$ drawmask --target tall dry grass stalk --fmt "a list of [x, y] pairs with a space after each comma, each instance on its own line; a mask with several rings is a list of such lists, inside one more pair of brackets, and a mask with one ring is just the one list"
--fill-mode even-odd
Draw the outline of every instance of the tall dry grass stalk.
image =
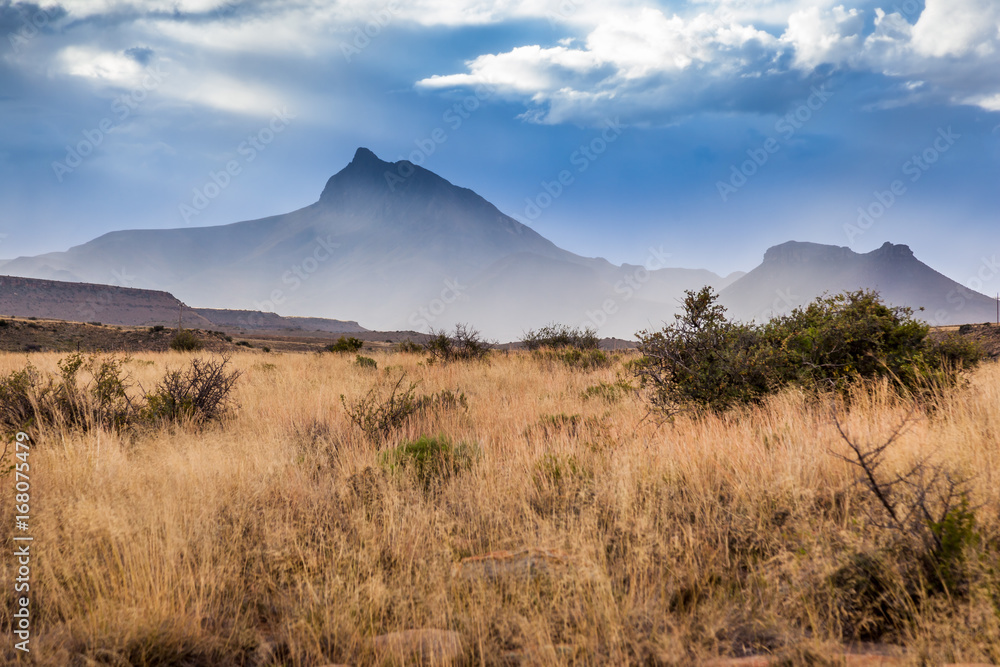
[[[379, 370], [360, 368], [349, 356], [243, 354], [232, 359], [243, 375], [236, 387], [237, 411], [222, 423], [202, 427], [174, 425], [117, 434], [103, 431], [43, 433], [31, 455], [35, 557], [32, 603], [37, 640], [31, 658], [41, 665], [373, 664], [393, 656], [376, 652], [376, 635], [428, 627], [459, 633], [462, 664], [692, 664], [717, 656], [769, 653], [806, 659], [861, 640], [901, 646], [913, 664], [1000, 660], [1000, 366], [988, 364], [933, 406], [917, 409], [886, 464], [899, 470], [927, 455], [968, 476], [980, 539], [967, 553], [968, 586], [936, 595], [921, 589], [915, 554], [876, 521], [878, 509], [850, 465], [832, 455], [848, 453], [832, 419], [830, 403], [790, 389], [758, 407], [716, 416], [688, 416], [658, 425], [635, 392], [582, 394], [599, 382], [614, 384], [623, 362], [583, 372], [528, 354], [495, 355], [489, 363], [425, 364], [421, 355], [374, 354]], [[349, 423], [339, 397], [352, 401], [403, 373], [418, 383], [417, 395], [447, 390], [465, 393], [469, 407], [422, 411], [385, 439], [382, 450], [423, 435], [442, 435], [479, 446], [472, 467], [427, 490], [408, 473], [387, 470], [376, 447]], [[859, 391], [837, 417], [857, 441], [877, 443], [911, 412], [885, 385]], [[466, 557], [522, 549], [548, 550], [529, 568], [489, 571], [459, 564]], [[128, 366], [133, 378], [149, 390], [167, 367], [180, 368], [189, 357], [172, 353], [136, 355]], [[14, 596], [10, 566], [0, 573], [0, 627], [8, 630]], [[1, 480], [0, 526], [13, 526], [12, 475]], [[24, 355], [2, 355], [0, 375], [24, 367]], [[32, 355], [34, 365], [54, 372], [57, 355]], [[0, 535], [3, 554], [13, 553], [12, 529]]]

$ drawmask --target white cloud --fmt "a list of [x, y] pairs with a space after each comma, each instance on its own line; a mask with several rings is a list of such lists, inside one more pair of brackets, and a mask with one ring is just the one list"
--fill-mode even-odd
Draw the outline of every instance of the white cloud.
[[861, 43], [861, 31], [863, 27], [863, 15], [856, 9], [845, 9], [842, 4], [827, 10], [815, 7], [795, 12], [789, 16], [787, 28], [781, 39], [793, 46], [796, 66], [806, 69], [811, 69], [823, 64], [839, 65], [847, 61], [852, 55], [856, 54]]
[[985, 56], [995, 52], [998, 40], [998, 25], [1000, 21], [1000, 4], [995, 0], [927, 0], [926, 7], [912, 30], [912, 45], [916, 54], [933, 57], [962, 56], [972, 52]]

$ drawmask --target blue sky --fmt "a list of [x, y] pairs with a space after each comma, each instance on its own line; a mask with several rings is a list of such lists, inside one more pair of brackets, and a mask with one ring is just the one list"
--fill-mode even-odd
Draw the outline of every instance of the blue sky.
[[1000, 252], [1000, 8], [995, 0], [906, 0], [822, 2], [791, 0], [691, 0], [687, 2], [548, 0], [351, 0], [337, 3], [308, 0], [74, 0], [42, 5], [0, 2], [0, 258], [60, 250], [115, 229], [216, 225], [286, 212], [316, 201], [328, 177], [346, 165], [360, 145], [388, 160], [407, 158], [481, 194], [503, 210], [574, 253], [641, 265], [660, 247], [676, 266], [707, 268], [722, 274], [754, 268], [768, 247], [791, 239], [870, 250], [887, 241], [910, 244], [919, 258], [957, 280], [992, 294], [1000, 289], [1000, 276], [988, 266]]

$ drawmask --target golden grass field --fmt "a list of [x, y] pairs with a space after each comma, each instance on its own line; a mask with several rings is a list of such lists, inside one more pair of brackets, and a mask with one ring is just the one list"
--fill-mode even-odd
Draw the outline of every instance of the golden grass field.
[[[871, 494], [856, 482], [859, 471], [834, 455], [848, 452], [832, 418], [833, 403], [788, 389], [757, 408], [658, 424], [637, 392], [583, 397], [589, 387], [618, 380], [626, 355], [607, 368], [582, 371], [528, 353], [494, 354], [490, 361], [428, 365], [423, 355], [374, 352], [378, 370], [359, 368], [351, 354], [234, 354], [232, 364], [244, 373], [235, 388], [236, 410], [221, 424], [147, 427], [123, 434], [102, 431], [42, 433], [31, 452], [33, 561], [31, 662], [42, 665], [302, 665], [403, 663], [685, 665], [750, 655], [774, 655], [786, 664], [843, 664], [844, 652], [896, 654], [899, 664], [1000, 663], [1000, 365], [988, 362], [936, 404], [913, 412], [886, 465], [902, 468], [924, 456], [968, 476], [979, 538], [966, 552], [967, 589], [931, 595], [914, 590], [906, 574], [910, 553], [891, 530], [879, 526]], [[387, 385], [404, 373], [422, 395], [446, 389], [465, 393], [467, 405], [418, 414], [378, 446], [351, 425], [339, 397], [354, 401], [376, 384]], [[478, 446], [472, 467], [428, 488], [383, 464], [378, 451], [422, 435], [442, 434]], [[878, 444], [910, 413], [910, 404], [876, 385], [858, 392], [838, 417], [851, 437]], [[3, 567], [0, 571], [0, 626], [9, 640], [13, 605], [13, 473], [0, 477]], [[139, 353], [126, 365], [133, 379], [149, 389], [168, 367], [182, 368], [191, 356], [178, 353]], [[451, 631], [425, 635], [423, 654], [383, 636], [418, 629]], [[24, 367], [25, 354], [0, 355], [0, 376]], [[32, 354], [36, 367], [54, 372], [60, 354]], [[467, 561], [503, 549], [514, 555]], [[6, 640], [0, 661], [17, 659]]]

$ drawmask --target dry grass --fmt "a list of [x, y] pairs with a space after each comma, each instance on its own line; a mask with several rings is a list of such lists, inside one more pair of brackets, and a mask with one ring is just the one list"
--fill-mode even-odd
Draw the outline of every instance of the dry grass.
[[[100, 431], [45, 434], [31, 455], [33, 491], [35, 662], [46, 665], [378, 664], [376, 635], [430, 627], [459, 633], [462, 664], [692, 664], [717, 656], [773, 653], [797, 662], [864, 639], [899, 646], [913, 665], [1000, 660], [1000, 366], [989, 363], [930, 411], [919, 411], [890, 455], [892, 467], [929, 455], [957, 471], [975, 474], [971, 489], [981, 539], [968, 556], [968, 590], [930, 596], [913, 583], [913, 554], [872, 519], [876, 508], [848, 465], [830, 452], [847, 453], [826, 403], [789, 390], [752, 410], [657, 425], [637, 395], [627, 393], [615, 402], [580, 395], [598, 382], [614, 383], [622, 365], [581, 372], [525, 354], [495, 355], [489, 364], [424, 365], [422, 356], [375, 353], [378, 371], [359, 368], [347, 355], [236, 355], [238, 411], [225, 422], [205, 427], [171, 426], [120, 435]], [[358, 399], [376, 383], [390, 384], [404, 371], [423, 395], [446, 389], [465, 393], [469, 407], [422, 411], [380, 445], [382, 450], [426, 433], [479, 445], [473, 466], [429, 490], [409, 475], [386, 470], [375, 447], [349, 424], [339, 398]], [[871, 443], [885, 437], [910, 410], [881, 386], [858, 395], [839, 419], [852, 436]], [[166, 367], [179, 368], [188, 357], [177, 353], [137, 354], [128, 368], [149, 389]], [[544, 552], [529, 566], [478, 570], [460, 559], [499, 550]], [[13, 570], [0, 569], [0, 630], [11, 627]], [[3, 477], [0, 525], [13, 526], [12, 476]], [[24, 355], [0, 355], [0, 375], [23, 367]], [[53, 371], [59, 355], [34, 355], [34, 365]], [[3, 531], [2, 553], [13, 552], [12, 531]]]

